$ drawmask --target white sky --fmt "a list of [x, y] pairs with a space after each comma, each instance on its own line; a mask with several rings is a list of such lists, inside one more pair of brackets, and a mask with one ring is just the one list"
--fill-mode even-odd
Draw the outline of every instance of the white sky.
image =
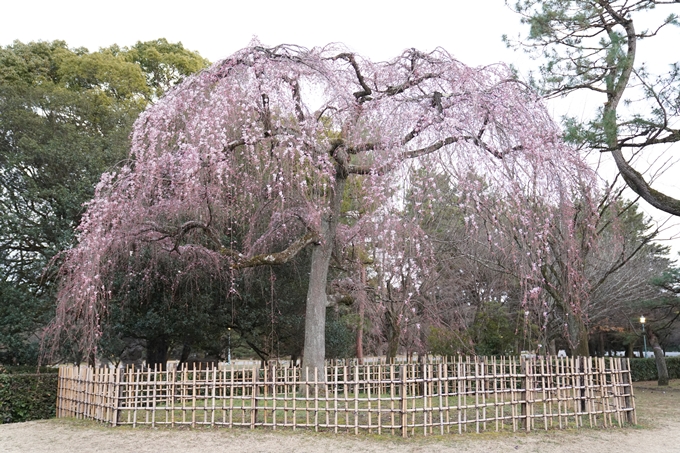
[[[533, 65], [524, 55], [505, 48], [501, 40], [502, 33], [514, 36], [521, 32], [520, 18], [505, 5], [504, 0], [420, 0], [416, 1], [352, 0], [235, 0], [212, 1], [202, 0], [120, 0], [116, 1], [78, 0], [0, 0], [2, 23], [0, 27], [0, 46], [7, 46], [17, 39], [23, 42], [62, 39], [71, 47], [86, 47], [91, 51], [114, 44], [129, 46], [139, 41], [165, 38], [172, 42], [182, 42], [185, 47], [214, 62], [246, 46], [254, 35], [265, 45], [288, 43], [309, 47], [320, 46], [333, 42], [342, 42], [352, 50], [374, 61], [387, 60], [398, 56], [404, 49], [414, 47], [427, 52], [441, 46], [462, 62], [472, 66], [484, 65], [502, 61], [513, 64], [525, 73]], [[594, 108], [575, 98], [550, 105], [554, 112], [579, 115]], [[680, 197], [680, 187], [676, 172], [667, 171], [666, 178], [658, 188]], [[661, 223], [666, 218], [641, 201], [642, 208]], [[669, 242], [676, 252], [680, 251], [680, 238]], [[680, 7], [664, 8], [664, 16], [673, 11], [680, 14]], [[660, 43], [659, 49], [667, 52], [673, 45]], [[680, 233], [677, 227], [665, 234]]]
[[163, 37], [173, 42], [180, 41], [188, 48], [215, 62], [246, 46], [254, 34], [266, 45], [289, 43], [312, 47], [341, 41], [358, 53], [376, 60], [385, 60], [399, 55], [403, 49], [413, 47], [429, 51], [440, 45], [470, 66], [511, 59], [512, 52], [504, 48], [500, 35], [518, 28], [519, 20], [504, 4], [503, 0], [420, 0], [416, 2], [372, 0], [280, 0], [194, 1], [122, 0], [117, 1], [77, 0], [0, 0], [3, 22], [0, 28], [0, 44], [6, 45], [17, 39], [22, 41], [63, 39], [72, 47], [84, 46], [92, 51], [115, 43], [123, 46]]

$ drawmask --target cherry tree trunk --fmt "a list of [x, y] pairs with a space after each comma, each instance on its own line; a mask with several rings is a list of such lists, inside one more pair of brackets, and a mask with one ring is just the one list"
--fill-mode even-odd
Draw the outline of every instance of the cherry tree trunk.
[[[359, 315], [359, 319], [357, 331], [356, 342], [356, 353], [357, 359], [359, 364], [363, 364], [363, 336], [365, 316], [365, 301], [363, 296], [358, 299], [359, 308], [358, 306]], [[365, 266], [362, 262], [360, 265], [361, 275], [361, 283], [362, 287], [360, 291], [365, 292], [366, 282], [366, 271]]]
[[569, 318], [569, 329], [570, 341], [572, 345], [572, 356], [577, 357], [581, 356], [586, 357], [590, 356], [588, 340], [589, 340], [587, 327], [584, 322], [579, 316], [571, 315]]
[[359, 308], [359, 323], [357, 331], [356, 342], [356, 353], [357, 359], [359, 364], [363, 364], [363, 328], [365, 313], [365, 306], [361, 300]]
[[318, 375], [319, 380], [325, 380], [324, 368], [325, 364], [325, 326], [326, 316], [328, 272], [334, 244], [344, 187], [345, 180], [338, 176], [331, 199], [329, 212], [321, 219], [320, 238], [319, 243], [313, 246], [308, 290], [306, 302], [305, 329], [305, 334], [303, 358], [303, 369], [308, 367], [311, 378], [315, 368], [319, 370]]
[[392, 361], [397, 355], [399, 346], [400, 338], [400, 327], [398, 317], [393, 312], [389, 311], [386, 314], [388, 323], [387, 326], [387, 358]]
[[[323, 243], [315, 246], [312, 252], [310, 276], [306, 305], [303, 368], [308, 367], [311, 377], [315, 367], [322, 371], [325, 361], [325, 325], [327, 298], [326, 291], [329, 263], [332, 251], [332, 240], [328, 232], [323, 233]], [[324, 229], [328, 230], [328, 224]]]

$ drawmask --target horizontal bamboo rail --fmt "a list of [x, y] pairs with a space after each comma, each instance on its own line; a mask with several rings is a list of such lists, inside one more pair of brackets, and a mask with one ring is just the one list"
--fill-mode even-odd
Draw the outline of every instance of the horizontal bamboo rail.
[[225, 368], [170, 370], [97, 368], [65, 365], [60, 367], [56, 416], [92, 419], [111, 425], [190, 426], [259, 427], [320, 430], [338, 432], [396, 434], [404, 436], [487, 431], [511, 431], [589, 426], [605, 427], [636, 422], [629, 363], [626, 358], [505, 358], [459, 357], [452, 360], [437, 358], [425, 363], [383, 364], [329, 364], [321, 371], [282, 366], [278, 362], [266, 367]]

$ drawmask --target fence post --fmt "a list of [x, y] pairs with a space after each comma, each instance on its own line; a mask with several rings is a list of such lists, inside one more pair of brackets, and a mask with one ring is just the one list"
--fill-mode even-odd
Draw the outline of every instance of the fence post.
[[257, 406], [258, 402], [257, 399], [258, 387], [257, 380], [259, 371], [257, 367], [253, 367], [252, 372], [252, 383], [251, 406], [251, 422], [250, 429], [254, 429], [257, 421]]
[[401, 410], [402, 437], [408, 437], [408, 427], [407, 404], [407, 386], [406, 369], [406, 365], [401, 365], [399, 375], [400, 373], [400, 388]]
[[63, 365], [58, 367], [57, 390], [57, 395], [55, 411], [56, 418], [62, 417], [63, 409], [63, 404], [62, 399], [64, 395], [64, 383], [63, 379], [65, 370]]
[[578, 370], [578, 374], [580, 394], [580, 409], [583, 414], [590, 413], [586, 405], [587, 375], [587, 368], [586, 357], [577, 356]]
[[119, 421], [120, 411], [120, 398], [121, 394], [120, 390], [122, 369], [116, 367], [111, 374], [112, 380], [111, 385], [115, 386], [114, 387], [113, 398], [112, 418], [111, 422], [114, 427], [118, 425]]
[[520, 358], [520, 367], [521, 371], [520, 380], [520, 390], [519, 394], [520, 402], [520, 426], [530, 432], [529, 408], [528, 405], [528, 388], [530, 367], [528, 363], [529, 359], [522, 356]]
[[637, 424], [633, 394], [633, 388], [631, 384], [630, 363], [628, 358], [624, 358], [622, 359], [616, 359], [621, 361], [621, 365], [619, 368], [621, 375], [621, 381], [624, 385], [624, 400], [626, 409], [633, 409], [626, 411], [627, 422], [633, 424]]

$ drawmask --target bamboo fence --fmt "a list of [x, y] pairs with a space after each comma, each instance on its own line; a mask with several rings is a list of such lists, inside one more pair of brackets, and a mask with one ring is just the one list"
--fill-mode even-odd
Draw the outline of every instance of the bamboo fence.
[[273, 363], [266, 367], [229, 367], [183, 370], [126, 369], [60, 366], [56, 417], [90, 418], [110, 425], [191, 426], [308, 429], [337, 432], [392, 434], [404, 436], [489, 431], [511, 431], [575, 427], [606, 427], [636, 422], [629, 363], [626, 358], [515, 358], [459, 357], [451, 360], [434, 359], [424, 363], [385, 364], [329, 363], [322, 372]]

